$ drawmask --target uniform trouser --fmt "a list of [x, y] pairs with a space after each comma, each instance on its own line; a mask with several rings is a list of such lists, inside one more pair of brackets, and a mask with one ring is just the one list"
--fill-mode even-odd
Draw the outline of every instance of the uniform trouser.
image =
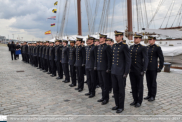
[[56, 70], [55, 61], [54, 60], [50, 60], [51, 71], [52, 75], [56, 75]]
[[155, 70], [147, 70], [146, 75], [147, 82], [148, 92], [148, 96], [150, 97], [154, 97], [155, 98], [157, 91], [157, 84], [156, 80], [157, 76], [157, 71]]
[[47, 65], [50, 73], [52, 73], [51, 68], [50, 62], [48, 58], [47, 60], [47, 64], [49, 65]]
[[34, 66], [38, 67], [37, 56], [33, 56], [33, 62]]
[[112, 84], [111, 73], [107, 73], [109, 82], [109, 91], [112, 91]]
[[23, 53], [21, 51], [22, 58], [22, 62], [23, 60]]
[[44, 67], [45, 71], [48, 71], [48, 60], [46, 59], [44, 59]]
[[143, 100], [143, 76], [139, 73], [141, 72], [130, 72], [130, 79], [131, 83], [132, 93], [134, 101], [141, 104]]
[[22, 60], [25, 61], [24, 54], [23, 52], [22, 55]]
[[41, 68], [41, 63], [39, 55], [37, 58], [38, 62], [39, 68]]
[[81, 66], [77, 66], [76, 68], [77, 72], [76, 70], [77, 74], [78, 80], [78, 87], [79, 89], [83, 89], [84, 87], [84, 80], [83, 67]]
[[96, 78], [96, 86], [101, 84], [99, 84], [99, 79], [97, 71], [96, 72], [95, 76]]
[[112, 80], [112, 84], [114, 96], [116, 107], [117, 105], [120, 109], [124, 109], [125, 94], [125, 90], [126, 78], [123, 78], [122, 75], [116, 75], [112, 74], [111, 76]]
[[65, 75], [65, 79], [66, 81], [70, 81], [69, 70], [68, 63], [62, 63], [63, 70]]
[[31, 65], [32, 63], [32, 59], [31, 54], [29, 54], [30, 62]]
[[59, 59], [58, 61], [56, 61], [57, 70], [58, 72], [58, 76], [61, 78], [63, 78], [63, 72], [62, 65]]
[[11, 57], [13, 61], [13, 55], [14, 57], [14, 61], [16, 58], [15, 51], [11, 51]]
[[26, 58], [26, 62], [30, 63], [29, 62], [29, 58], [30, 60], [29, 54], [26, 54], [27, 60]]
[[74, 85], [76, 85], [76, 67], [74, 65], [70, 65], [70, 73], [73, 86]]
[[106, 70], [98, 70], [98, 74], [101, 90], [102, 88], [102, 99], [107, 100], [109, 100], [109, 86], [108, 73], [107, 75]]
[[44, 70], [43, 59], [44, 58], [40, 57], [41, 66], [42, 70]]
[[90, 94], [95, 95], [96, 83], [96, 77], [95, 76], [97, 72], [93, 69], [86, 69], [87, 81], [89, 92]]

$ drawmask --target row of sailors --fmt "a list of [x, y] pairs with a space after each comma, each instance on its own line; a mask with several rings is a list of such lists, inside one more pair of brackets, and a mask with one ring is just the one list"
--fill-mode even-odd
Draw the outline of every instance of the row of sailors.
[[[102, 92], [101, 99], [97, 100], [103, 105], [107, 104], [109, 101], [109, 93], [113, 87], [114, 98], [116, 106], [111, 109], [116, 111], [116, 113], [121, 113], [124, 109], [126, 79], [129, 73], [131, 85], [133, 100], [134, 101], [130, 104], [131, 106], [140, 107], [143, 100], [143, 77], [146, 72], [147, 85], [148, 89], [148, 96], [144, 98], [149, 101], [154, 101], [156, 96], [157, 88], [157, 84], [156, 80], [157, 76], [157, 73], [161, 71], [163, 67], [164, 59], [162, 51], [160, 47], [155, 44], [156, 37], [149, 36], [149, 46], [144, 46], [140, 44], [143, 35], [136, 34], [134, 37], [134, 44], [129, 48], [127, 44], [123, 42], [123, 32], [115, 31], [115, 39], [117, 43], [113, 44], [113, 39], [107, 39], [107, 35], [100, 34], [100, 39], [96, 39], [92, 36], [88, 36], [87, 46], [83, 46], [83, 39], [77, 37], [76, 41], [74, 40], [70, 40], [70, 47], [68, 47], [68, 40], [57, 40], [54, 46], [54, 42], [42, 42], [32, 43], [28, 44], [25, 42], [22, 47], [22, 51], [23, 61], [27, 62], [49, 74], [53, 77], [56, 76], [56, 71], [58, 71], [58, 77], [55, 79], [63, 79], [63, 71], [66, 79], [62, 82], [69, 83], [70, 81], [70, 76], [72, 82], [69, 87], [73, 87], [77, 85], [76, 78], [76, 74], [78, 79], [78, 87], [74, 89], [80, 92], [84, 89], [84, 73], [87, 77], [88, 91], [85, 95], [91, 98], [95, 96], [96, 85], [100, 85]], [[158, 59], [160, 59], [159, 66], [158, 65]]]

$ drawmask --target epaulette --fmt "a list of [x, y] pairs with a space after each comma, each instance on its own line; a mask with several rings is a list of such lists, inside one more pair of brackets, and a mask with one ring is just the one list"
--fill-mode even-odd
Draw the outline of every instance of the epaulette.
[[125, 43], [124, 43], [122, 44], [127, 44]]
[[157, 45], [155, 46], [159, 47], [161, 46]]

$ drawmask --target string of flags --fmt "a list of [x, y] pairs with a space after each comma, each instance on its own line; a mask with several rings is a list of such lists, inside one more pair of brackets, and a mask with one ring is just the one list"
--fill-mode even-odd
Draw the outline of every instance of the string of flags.
[[[51, 16], [53, 17], [46, 18], [52, 20], [56, 20], [56, 16]], [[51, 34], [51, 30], [47, 31], [46, 30], [45, 35], [47, 35]], [[52, 11], [53, 13], [57, 13], [57, 9], [53, 9]], [[54, 4], [54, 6], [58, 5], [58, 1], [57, 0]], [[51, 27], [54, 27], [55, 25], [55, 23], [51, 24]]]

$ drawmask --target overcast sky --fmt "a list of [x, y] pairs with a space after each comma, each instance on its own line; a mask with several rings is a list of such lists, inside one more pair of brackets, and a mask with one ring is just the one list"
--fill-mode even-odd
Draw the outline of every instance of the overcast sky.
[[[52, 36], [56, 36], [57, 30], [60, 31], [63, 12], [64, 6], [66, 0], [54, 0], [56, 1], [50, 0], [0, 0], [0, 35], [8, 37], [12, 40], [14, 33], [14, 39], [17, 39], [17, 37], [23, 37], [23, 40], [48, 40], [52, 38]], [[126, 0], [110, 0], [110, 5], [109, 10], [108, 18], [109, 28], [107, 31], [108, 32], [116, 30], [126, 30], [126, 22], [127, 18], [126, 9]], [[182, 2], [181, 0], [164, 0], [165, 2], [161, 6], [154, 19], [155, 21], [150, 26], [150, 28], [159, 28], [162, 23], [164, 18], [168, 12], [167, 16], [172, 15], [172, 17], [168, 20], [168, 16], [164, 21], [163, 26], [164, 28], [167, 24], [167, 20], [169, 22], [168, 26], [171, 26], [176, 16], [175, 16], [178, 12]], [[133, 0], [133, 27], [134, 31], [138, 31], [138, 23], [140, 28], [146, 26], [147, 20], [150, 21], [157, 8], [157, 7], [161, 0], [145, 0], [147, 12], [147, 18], [144, 10], [144, 4], [141, 4], [142, 6], [137, 6], [143, 10], [141, 12], [139, 8], [139, 12], [143, 14], [143, 18], [138, 18], [137, 22], [136, 4], [136, 0]], [[77, 15], [76, 0], [69, 0], [68, 7], [68, 12], [66, 18], [66, 22], [64, 31], [64, 35], [76, 35], [78, 30], [77, 29]], [[105, 1], [109, 1], [109, 0], [87, 0], [90, 6], [89, 8], [92, 13], [92, 17], [89, 18], [94, 18], [95, 14], [96, 1], [100, 1], [98, 5], [97, 14], [95, 18], [95, 32], [98, 32], [99, 30], [100, 21], [102, 13], [102, 9]], [[85, 0], [81, 0], [82, 18], [82, 31], [83, 35], [89, 35], [88, 23]], [[52, 30], [52, 35], [45, 35], [44, 36], [44, 31]], [[57, 16], [56, 20], [48, 20], [46, 19], [52, 16]], [[52, 13], [52, 9], [56, 8], [58, 9], [58, 13]], [[50, 27], [51, 23], [56, 23], [56, 27]], [[54, 2], [58, 1], [58, 6], [54, 6]], [[140, 2], [144, 0], [138, 0], [138, 5], [140, 5]], [[175, 24], [179, 23], [177, 17]], [[172, 9], [172, 2], [173, 2], [175, 3]], [[111, 23], [113, 25], [111, 29], [110, 27]], [[167, 11], [171, 9], [173, 11]], [[112, 13], [114, 9], [114, 14]], [[57, 20], [59, 16], [59, 21]]]

